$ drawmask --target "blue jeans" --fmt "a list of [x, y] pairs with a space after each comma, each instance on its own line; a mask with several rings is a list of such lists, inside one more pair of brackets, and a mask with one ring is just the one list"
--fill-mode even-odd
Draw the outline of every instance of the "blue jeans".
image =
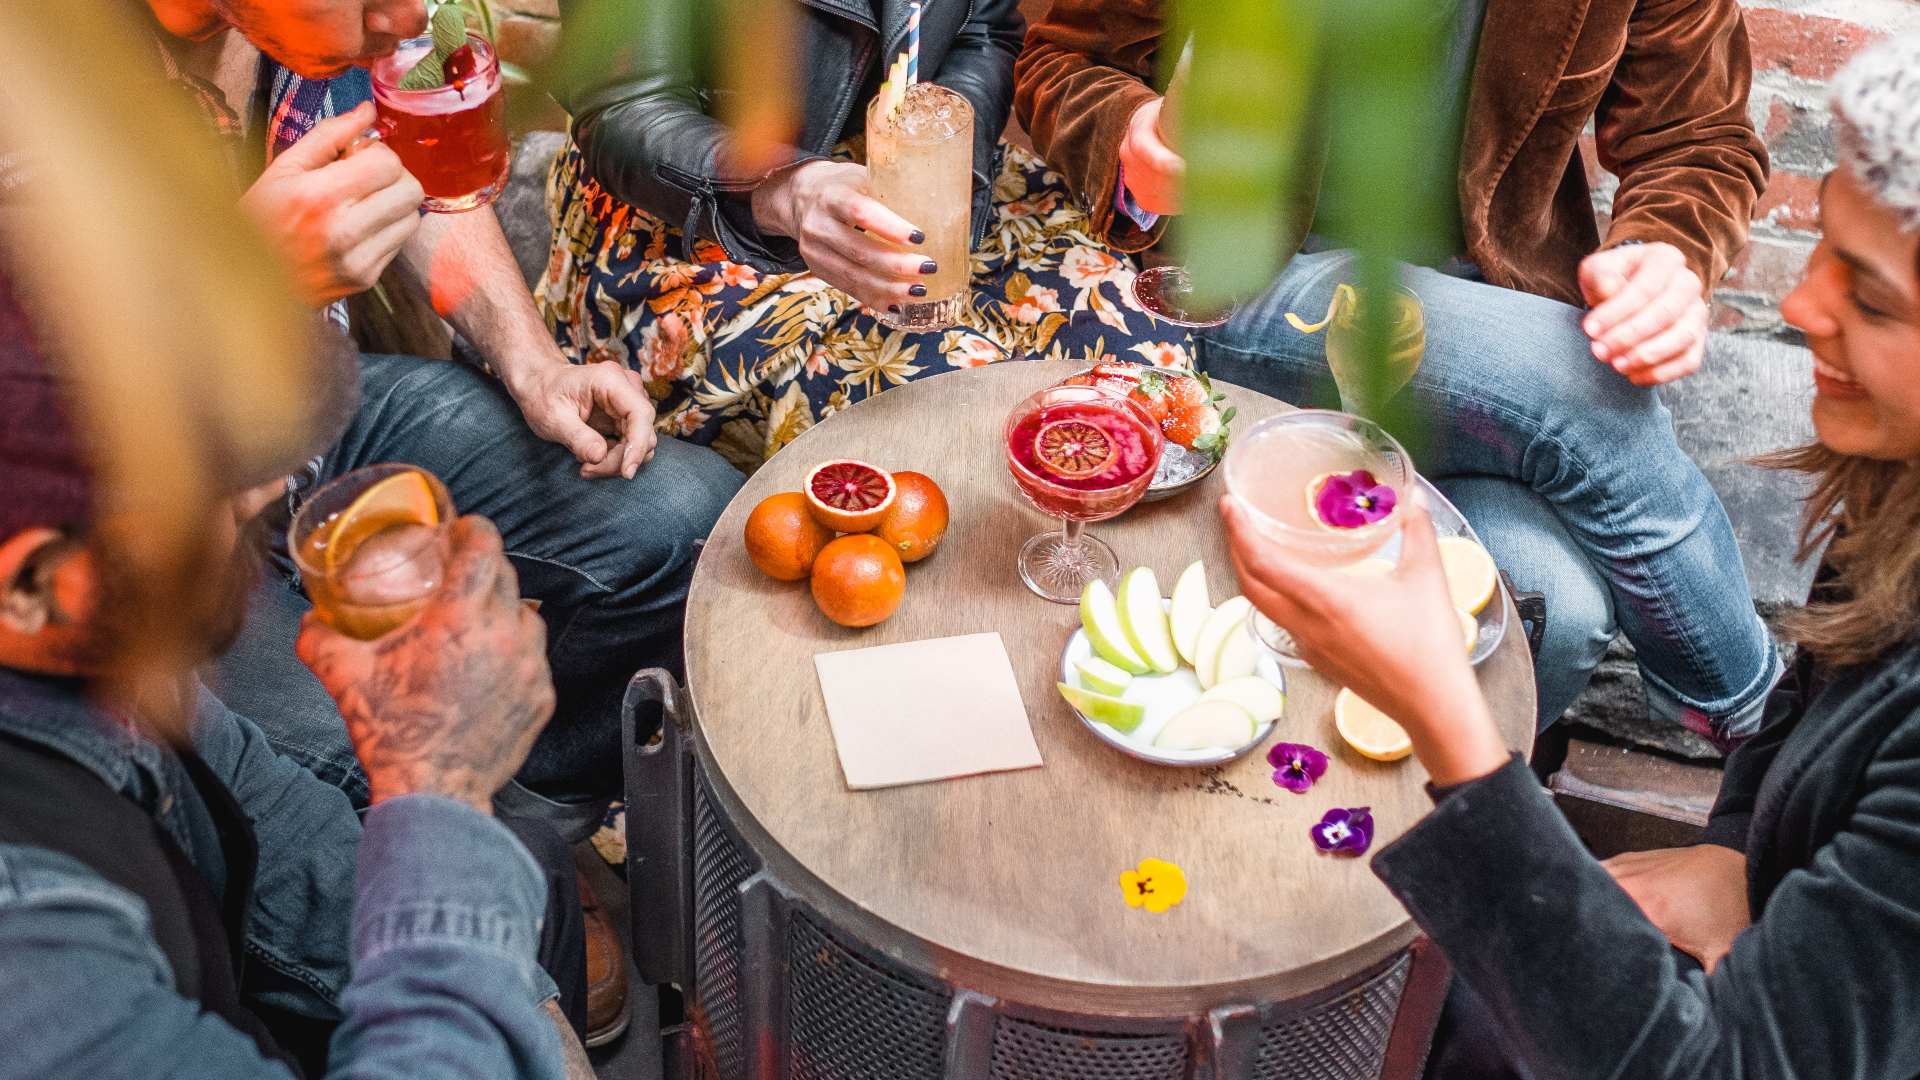
[[[1427, 444], [1417, 455], [1422, 472], [1438, 481], [1480, 476], [1518, 482], [1545, 501], [1563, 530], [1517, 543], [1475, 523], [1517, 584], [1547, 593], [1550, 628], [1564, 606], [1591, 620], [1599, 610], [1588, 598], [1568, 603], [1562, 586], [1584, 590], [1589, 576], [1566, 569], [1584, 559], [1608, 588], [1613, 619], [1636, 648], [1653, 715], [1723, 739], [1752, 734], [1781, 665], [1770, 635], [1756, 614], [1731, 524], [1709, 482], [1676, 443], [1670, 415], [1653, 390], [1638, 388], [1592, 357], [1579, 323], [1582, 311], [1564, 303], [1422, 268], [1410, 268], [1404, 280], [1423, 300], [1427, 333], [1425, 360], [1405, 393], [1426, 430]], [[1265, 294], [1201, 339], [1197, 362], [1212, 375], [1291, 401], [1338, 405], [1319, 335], [1299, 334], [1283, 320], [1289, 310], [1314, 320], [1327, 310], [1336, 284], [1348, 279], [1353, 253], [1333, 249], [1298, 256]], [[1549, 682], [1563, 678], [1543, 653], [1543, 703]], [[1574, 629], [1582, 640], [1605, 624]]]
[[[424, 466], [444, 481], [459, 512], [486, 516], [499, 528], [524, 596], [540, 600], [557, 696], [556, 712], [517, 779], [527, 788], [565, 802], [608, 796], [620, 786], [619, 705], [626, 680], [638, 668], [680, 666], [684, 603], [697, 550], [744, 478], [713, 451], [663, 437], [654, 458], [631, 479], [581, 479], [571, 453], [532, 434], [516, 406], [496, 381], [461, 364], [402, 356], [368, 355], [361, 358], [361, 405], [341, 440], [322, 460], [319, 484], [368, 464], [395, 461]], [[256, 592], [243, 635], [216, 666], [219, 695], [237, 712], [255, 718], [276, 746], [365, 805], [367, 789], [333, 701], [292, 651], [300, 617], [309, 607], [291, 574], [281, 543], [274, 572]]]

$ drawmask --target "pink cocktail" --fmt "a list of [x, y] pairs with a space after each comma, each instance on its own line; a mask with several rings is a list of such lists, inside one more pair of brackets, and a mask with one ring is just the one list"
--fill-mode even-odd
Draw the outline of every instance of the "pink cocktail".
[[402, 42], [394, 53], [375, 62], [371, 70], [380, 139], [389, 145], [425, 191], [424, 209], [446, 213], [468, 211], [489, 203], [504, 187], [510, 164], [499, 61], [490, 43], [480, 35], [469, 33], [467, 47], [448, 58], [448, 85], [416, 90], [399, 89], [399, 84], [420, 60], [432, 52], [433, 38], [421, 37]]
[[1022, 548], [1018, 562], [1022, 578], [1034, 593], [1059, 603], [1077, 603], [1086, 584], [1094, 579], [1112, 581], [1118, 573], [1117, 557], [1105, 543], [1084, 534], [1084, 524], [1115, 517], [1139, 502], [1153, 478], [1165, 443], [1161, 432], [1142, 408], [1124, 396], [1099, 386], [1065, 385], [1042, 390], [1022, 402], [1008, 418], [1005, 429], [1008, 470], [1025, 498], [1038, 509], [1063, 521], [1062, 530], [1033, 537]]

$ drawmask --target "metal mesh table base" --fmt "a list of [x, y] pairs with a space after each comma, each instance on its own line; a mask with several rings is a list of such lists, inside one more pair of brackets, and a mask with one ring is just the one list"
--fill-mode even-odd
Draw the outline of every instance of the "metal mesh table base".
[[1146, 1019], [1060, 1014], [947, 983], [881, 954], [784, 887], [727, 821], [675, 720], [675, 689], [662, 673], [650, 682], [668, 704], [662, 735], [637, 746], [631, 689], [628, 711], [629, 877], [636, 921], [634, 960], [648, 982], [677, 982], [687, 991], [694, 1033], [693, 1074], [704, 1080], [1372, 1080], [1382, 1075], [1401, 1002], [1415, 968], [1411, 951], [1403, 951], [1351, 981], [1308, 999]]

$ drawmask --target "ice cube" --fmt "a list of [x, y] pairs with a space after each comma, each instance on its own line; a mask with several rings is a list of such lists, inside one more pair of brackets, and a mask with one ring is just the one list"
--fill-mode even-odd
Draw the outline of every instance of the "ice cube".
[[348, 601], [371, 606], [403, 603], [421, 598], [439, 585], [442, 569], [435, 528], [417, 524], [404, 524], [388, 527], [363, 540], [354, 550], [336, 577], [336, 582]]

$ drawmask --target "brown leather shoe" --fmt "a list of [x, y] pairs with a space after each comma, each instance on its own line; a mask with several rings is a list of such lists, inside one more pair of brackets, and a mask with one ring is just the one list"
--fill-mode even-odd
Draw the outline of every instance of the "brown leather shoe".
[[586, 874], [578, 874], [577, 880], [582, 909], [586, 955], [587, 1005], [587, 1030], [585, 1045], [590, 1048], [602, 1046], [620, 1037], [627, 1029], [629, 1023], [627, 974], [624, 954], [618, 937], [606, 912], [601, 906]]

